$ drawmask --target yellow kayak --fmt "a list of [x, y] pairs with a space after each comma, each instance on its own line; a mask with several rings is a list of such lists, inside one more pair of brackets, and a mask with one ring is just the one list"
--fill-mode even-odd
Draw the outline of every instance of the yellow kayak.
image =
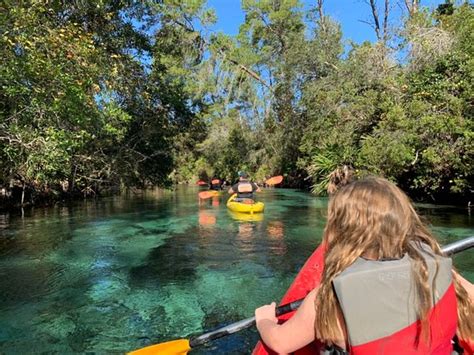
[[247, 213], [253, 214], [254, 213], [260, 213], [264, 211], [264, 203], [260, 202], [248, 203], [243, 203], [234, 201], [234, 200], [237, 196], [238, 195], [234, 194], [232, 195], [231, 195], [227, 202], [227, 208], [232, 211], [234, 212]]

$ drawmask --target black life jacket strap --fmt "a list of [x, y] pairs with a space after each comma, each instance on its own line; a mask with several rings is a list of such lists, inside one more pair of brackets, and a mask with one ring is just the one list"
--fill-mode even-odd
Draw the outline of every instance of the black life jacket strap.
[[457, 334], [456, 336], [455, 334], [452, 340], [453, 344], [453, 351], [457, 354], [459, 355], [464, 354], [464, 350], [460, 344], [459, 341]]
[[349, 352], [341, 348], [336, 345], [332, 345], [330, 346], [326, 346], [324, 350], [320, 353], [323, 355], [349, 355]]

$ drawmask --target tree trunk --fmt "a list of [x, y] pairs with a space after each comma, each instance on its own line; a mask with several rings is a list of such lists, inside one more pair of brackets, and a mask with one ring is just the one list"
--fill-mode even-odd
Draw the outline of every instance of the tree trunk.
[[75, 164], [71, 164], [70, 174], [68, 178], [68, 193], [71, 194], [73, 193], [75, 185], [75, 178], [77, 170], [77, 166]]
[[23, 208], [24, 204], [25, 188], [25, 183], [23, 182], [22, 190], [21, 201], [21, 205]]

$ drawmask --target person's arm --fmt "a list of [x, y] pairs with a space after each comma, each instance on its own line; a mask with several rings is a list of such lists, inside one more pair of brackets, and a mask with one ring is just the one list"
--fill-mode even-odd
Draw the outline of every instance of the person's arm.
[[301, 348], [315, 340], [314, 324], [315, 322], [315, 312], [314, 303], [317, 290], [312, 290], [306, 297], [302, 304], [293, 316], [286, 322], [280, 325], [275, 315], [275, 303], [258, 308], [255, 312], [257, 328], [264, 343], [279, 354], [284, 354], [293, 352]]
[[228, 191], [229, 194], [233, 194], [238, 192], [238, 190], [239, 182], [235, 183], [237, 184], [232, 185], [230, 189]]
[[261, 192], [261, 190], [259, 186], [255, 183], [252, 182], [254, 192]]

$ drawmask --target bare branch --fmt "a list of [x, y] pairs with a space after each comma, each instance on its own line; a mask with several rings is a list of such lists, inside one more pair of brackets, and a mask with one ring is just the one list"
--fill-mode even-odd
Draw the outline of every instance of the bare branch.
[[320, 21], [320, 26], [322, 30], [322, 31], [326, 31], [324, 18], [323, 5], [324, 0], [317, 0], [317, 2], [316, 9], [319, 15]]
[[337, 71], [339, 71], [339, 68], [334, 64], [330, 63], [326, 61], [325, 61], [322, 63], [331, 67]]
[[420, 1], [421, 0], [404, 0], [404, 2], [410, 17], [411, 17], [418, 12]]
[[375, 29], [375, 28], [374, 24], [368, 21], [362, 20], [357, 20], [360, 22], [366, 24]]
[[242, 64], [232, 59], [225, 57], [224, 59], [228, 60], [230, 62], [238, 67], [238, 68], [246, 73], [261, 83], [268, 88], [271, 89], [271, 86], [267, 83], [256, 73]]
[[380, 26], [377, 8], [376, 5], [376, 1], [374, 0], [370, 0], [370, 5], [372, 13], [372, 15], [374, 23], [374, 27], [376, 34], [378, 40], [381, 40]]
[[389, 0], [385, 0], [384, 8], [384, 12], [383, 29], [383, 38], [385, 42], [387, 41], [388, 37], [388, 26], [389, 8]]
[[383, 17], [381, 22], [379, 15], [379, 11], [377, 5], [377, 0], [364, 0], [365, 3], [370, 7], [372, 16], [372, 22], [370, 23], [366, 21], [360, 21], [370, 25], [375, 30], [376, 36], [378, 41], [382, 41], [386, 43], [388, 39], [388, 28], [390, 8], [390, 0], [384, 0]]
[[416, 27], [411, 30], [410, 43], [411, 47], [409, 55], [410, 67], [416, 70], [444, 55], [452, 48], [453, 43], [453, 39], [449, 32], [443, 30], [437, 27], [426, 28], [426, 27]]
[[322, 18], [324, 17], [323, 9], [323, 6], [324, 0], [317, 0], [317, 10], [321, 19]]
[[416, 155], [414, 159], [411, 163], [410, 165], [413, 165], [411, 166], [415, 165], [416, 161], [417, 162], [419, 154], [419, 152], [417, 149], [416, 154]]
[[420, 4], [420, 0], [405, 0], [405, 6], [407, 7], [408, 13], [410, 14], [410, 18], [411, 17], [418, 12], [418, 9]]

